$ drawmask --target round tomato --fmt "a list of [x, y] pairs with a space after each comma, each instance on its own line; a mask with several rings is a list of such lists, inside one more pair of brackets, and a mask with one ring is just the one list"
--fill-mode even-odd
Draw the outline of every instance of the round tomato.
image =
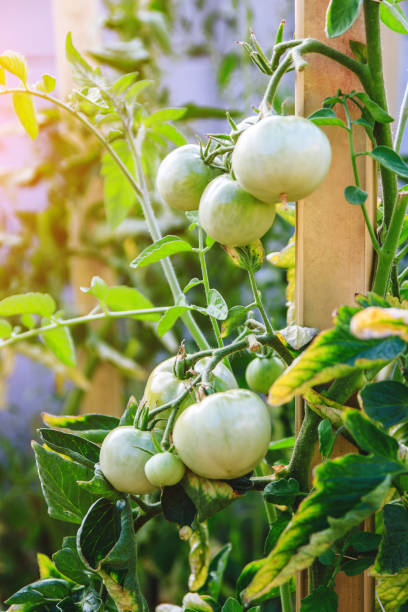
[[146, 477], [144, 469], [146, 463], [155, 451], [150, 432], [138, 430], [131, 426], [121, 426], [112, 430], [103, 441], [100, 452], [100, 467], [105, 477], [112, 485], [116, 489], [121, 492], [139, 495], [155, 491], [156, 487], [150, 483]]
[[267, 394], [270, 388], [277, 378], [282, 374], [285, 369], [284, 365], [280, 359], [272, 356], [273, 357], [258, 357], [252, 360], [247, 367], [245, 375], [248, 386], [255, 392]]
[[230, 247], [243, 246], [254, 242], [263, 236], [271, 226], [275, 217], [275, 206], [261, 201], [255, 198], [241, 187], [231, 176], [223, 175], [213, 180], [206, 188], [201, 198], [199, 209], [199, 218], [200, 224], [209, 236], [220, 243]]
[[[181, 380], [176, 377], [174, 373], [174, 363], [176, 358], [172, 357], [159, 364], [152, 372], [147, 381], [142, 401], [148, 405], [150, 410], [163, 405], [176, 399], [180, 394], [184, 392], [189, 382], [188, 380]], [[237, 388], [237, 383], [233, 374], [223, 363], [219, 363], [214, 369], [210, 380], [214, 384], [216, 391], [224, 391], [228, 389]], [[209, 362], [210, 357], [205, 357], [197, 362], [194, 366], [194, 371], [201, 374]], [[195, 395], [192, 390], [181, 404], [181, 410], [190, 405], [196, 401]], [[169, 417], [169, 411], [165, 411], [159, 415], [160, 419]], [[160, 421], [157, 426], [160, 427]]]
[[181, 459], [172, 453], [167, 451], [165, 452], [156, 454], [148, 460], [145, 466], [145, 474], [150, 483], [158, 487], [171, 486], [176, 484], [183, 478], [185, 471], [185, 467]]
[[253, 392], [241, 389], [235, 389], [210, 395], [203, 400], [188, 407], [177, 419], [173, 432], [173, 441], [180, 458], [192, 471], [201, 476], [214, 479], [231, 479], [239, 477], [251, 471], [263, 458], [267, 451], [271, 436], [271, 427], [269, 414], [265, 403]]
[[270, 203], [279, 202], [283, 196], [289, 201], [296, 201], [305, 197], [316, 189], [324, 179], [329, 169], [331, 160], [331, 147], [326, 135], [315, 125], [305, 118], [293, 116], [267, 116], [254, 125], [245, 130], [239, 138], [232, 155], [232, 168], [237, 180], [244, 189], [260, 200]]
[[207, 165], [200, 156], [200, 147], [194, 144], [190, 144], [179, 147], [166, 156], [160, 165], [157, 176], [157, 188], [164, 201], [171, 207], [181, 210], [193, 210], [198, 209], [201, 195], [208, 183], [222, 171]]

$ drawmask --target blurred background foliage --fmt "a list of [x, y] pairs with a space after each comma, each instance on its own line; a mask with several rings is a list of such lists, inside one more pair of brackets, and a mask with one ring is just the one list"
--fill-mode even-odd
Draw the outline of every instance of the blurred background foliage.
[[[74, 328], [75, 345], [81, 347], [83, 370], [63, 367], [37, 344], [16, 344], [0, 356], [2, 433], [0, 444], [0, 601], [37, 576], [36, 551], [50, 555], [59, 545], [68, 527], [48, 518], [28, 441], [34, 436], [41, 410], [79, 412], [90, 380], [100, 360], [109, 360], [121, 373], [124, 407], [130, 393], [140, 399], [149, 371], [185, 338], [187, 347], [192, 346], [181, 324], [163, 339], [159, 339], [151, 325], [128, 319], [94, 329]], [[98, 142], [52, 108], [41, 111], [41, 134], [35, 144], [36, 165], [19, 169], [3, 178], [3, 188], [29, 190], [40, 184], [46, 185], [48, 205], [43, 212], [18, 212], [19, 229], [15, 234], [1, 237], [0, 297], [33, 290], [51, 293], [66, 313], [77, 313], [74, 289], [71, 282], [71, 268], [85, 257], [106, 267], [115, 283], [136, 286], [157, 305], [169, 304], [170, 295], [159, 264], [135, 272], [127, 265], [151, 240], [138, 206], [133, 206], [127, 219], [114, 230], [107, 226], [100, 178], [102, 154]], [[188, 111], [178, 126], [192, 142], [197, 132], [204, 140], [206, 131], [226, 130], [225, 108], [230, 108], [238, 119], [251, 114], [251, 106], [259, 101], [265, 81], [234, 40], [246, 38], [253, 24], [255, 0], [227, 0], [223, 2], [154, 0], [105, 0], [100, 47], [89, 50], [89, 56], [114, 78], [137, 69], [141, 78], [154, 80], [154, 85], [143, 92], [144, 102], [154, 110], [165, 104], [188, 106]], [[144, 570], [145, 591], [150, 602], [179, 601], [186, 590], [188, 574], [188, 548], [172, 525], [158, 519], [140, 533], [140, 563]], [[233, 547], [224, 587], [224, 595], [232, 594], [237, 574], [249, 560], [261, 557], [266, 530], [262, 506], [250, 495], [210, 521], [213, 553], [229, 540]], [[208, 106], [190, 98], [179, 100], [180, 93], [170, 80], [165, 66], [173, 63], [184, 67], [197, 58], [204, 58], [215, 76], [220, 105]], [[221, 291], [229, 306], [252, 301], [245, 272], [232, 265], [218, 244], [207, 255], [212, 286]], [[285, 270], [266, 263], [256, 277], [276, 327], [285, 327]], [[167, 152], [159, 142], [154, 153], [145, 157], [155, 161], [147, 168], [155, 209], [163, 235], [169, 233], [196, 239], [188, 231], [185, 217], [165, 210], [154, 194], [154, 175], [157, 162]], [[279, 251], [286, 243], [294, 229], [279, 217], [263, 241], [267, 252]], [[200, 274], [198, 259], [183, 255], [172, 257], [182, 286]], [[276, 414], [275, 439], [291, 434], [292, 410]], [[240, 385], [245, 387], [244, 372], [250, 356], [240, 355], [232, 364]], [[200, 288], [190, 291], [194, 303], [202, 303]], [[283, 101], [290, 93], [290, 83], [285, 84], [279, 100]], [[209, 337], [212, 333], [205, 319], [199, 319]], [[291, 2], [286, 2], [287, 15], [291, 15]], [[280, 609], [272, 602], [267, 609]], [[274, 38], [271, 20], [270, 43]], [[270, 457], [272, 462], [285, 457]], [[73, 224], [76, 238], [72, 240]]]

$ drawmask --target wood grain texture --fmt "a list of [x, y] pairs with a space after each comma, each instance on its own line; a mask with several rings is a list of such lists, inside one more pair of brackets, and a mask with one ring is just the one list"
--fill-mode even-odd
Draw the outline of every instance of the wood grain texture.
[[[297, 204], [296, 243], [296, 298], [297, 320], [299, 324], [324, 329], [331, 326], [333, 311], [342, 304], [354, 305], [355, 292], [365, 292], [369, 287], [373, 261], [372, 247], [360, 207], [348, 204], [343, 196], [345, 187], [354, 183], [346, 131], [336, 127], [328, 127], [323, 129], [331, 141], [333, 157], [330, 171], [322, 185], [311, 195]], [[297, 74], [296, 85], [296, 114], [307, 116], [322, 106], [325, 97], [335, 95], [338, 89], [345, 92], [362, 89], [357, 77], [343, 67], [324, 57], [314, 54], [307, 57], [309, 65], [303, 73]], [[342, 37], [328, 41], [324, 33], [325, 16], [329, 0], [296, 0], [296, 38], [311, 37], [316, 38], [351, 56], [348, 40], [358, 40], [364, 42], [364, 25], [362, 17], [354, 24], [353, 28]], [[373, 580], [363, 575], [349, 578], [340, 572], [336, 581], [340, 612], [374, 612]], [[372, 161], [359, 157], [359, 170], [362, 188], [370, 193], [367, 206], [371, 220], [375, 218], [376, 199], [375, 176]], [[298, 577], [297, 610], [303, 597], [307, 594], [307, 579], [303, 571]], [[334, 451], [334, 456], [340, 456], [356, 450], [344, 439], [339, 438]], [[362, 130], [356, 133], [355, 142], [356, 150], [368, 150], [366, 134]], [[299, 400], [297, 406], [296, 427], [300, 426], [303, 408]], [[321, 461], [316, 452], [316, 464]]]

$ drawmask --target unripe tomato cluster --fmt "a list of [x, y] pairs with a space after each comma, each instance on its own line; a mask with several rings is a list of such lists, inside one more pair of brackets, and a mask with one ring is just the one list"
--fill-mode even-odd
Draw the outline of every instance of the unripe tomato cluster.
[[221, 174], [221, 169], [208, 164], [202, 159], [199, 145], [185, 145], [171, 152], [160, 165], [157, 178], [157, 188], [162, 198], [169, 206], [181, 210], [198, 210], [200, 224], [209, 236], [220, 243], [230, 247], [244, 246], [261, 238], [271, 226], [275, 217], [275, 204], [281, 200], [294, 201], [304, 198], [317, 188], [328, 172], [331, 159], [331, 149], [327, 137], [314, 123], [301, 117], [268, 115], [264, 118], [250, 117], [239, 124], [236, 134], [237, 140], [232, 155], [232, 173]]

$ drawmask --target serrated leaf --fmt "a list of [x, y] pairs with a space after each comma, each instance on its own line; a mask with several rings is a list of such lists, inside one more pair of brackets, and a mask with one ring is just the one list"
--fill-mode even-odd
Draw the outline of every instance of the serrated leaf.
[[395, 574], [403, 570], [408, 569], [408, 511], [402, 503], [392, 503], [384, 506], [383, 510], [384, 522], [384, 526], [382, 538], [374, 569], [379, 574]]
[[189, 283], [184, 287], [183, 292], [183, 293], [187, 293], [190, 289], [195, 287], [201, 284], [203, 284], [203, 280], [196, 278], [194, 278], [189, 281]]
[[130, 266], [134, 268], [144, 267], [161, 260], [162, 259], [181, 252], [191, 252], [193, 248], [191, 244], [177, 236], [169, 235], [155, 242], [146, 248], [131, 262]]
[[[123, 285], [111, 286], [107, 286], [105, 282], [99, 277], [92, 277], [91, 286], [87, 289], [81, 289], [86, 293], [95, 297], [110, 310], [115, 311], [138, 310], [146, 310], [154, 307], [151, 301], [138, 291], [137, 289]], [[138, 314], [132, 315], [132, 318], [143, 320], [157, 321], [161, 318], [159, 313], [148, 313], [144, 314]]]
[[369, 193], [356, 186], [347, 186], [344, 191], [344, 195], [346, 200], [351, 204], [356, 205], [363, 205], [366, 201]]
[[[104, 202], [107, 219], [109, 226], [113, 229], [117, 227], [126, 217], [135, 204], [137, 200], [135, 192], [131, 184], [110, 154], [106, 153], [102, 158], [101, 174], [104, 179]], [[128, 146], [125, 140], [119, 139], [112, 143], [111, 146], [131, 175], [134, 176], [134, 169], [132, 157]]]
[[322, 384], [336, 378], [342, 377], [354, 371], [385, 365], [401, 354], [405, 347], [405, 343], [399, 338], [390, 338], [379, 340], [359, 340], [350, 333], [350, 322], [358, 309], [344, 306], [340, 308], [335, 320], [335, 327], [318, 335], [311, 344], [284, 372], [271, 388], [269, 399], [272, 404], [280, 404], [285, 403], [295, 396], [303, 393], [318, 384]]
[[[47, 578], [47, 579], [36, 581], [22, 588], [9, 598], [6, 603], [14, 607], [14, 605], [35, 604], [46, 604], [49, 599], [51, 602], [65, 598], [69, 593], [71, 589], [71, 584], [65, 580], [56, 578]], [[27, 609], [38, 609], [36, 605]], [[48, 609], [48, 606], [44, 605], [43, 609]]]
[[300, 612], [322, 612], [337, 612], [338, 608], [338, 597], [336, 592], [332, 589], [324, 585], [320, 585], [304, 598], [301, 603]]
[[110, 431], [119, 425], [119, 418], [102, 414], [88, 414], [75, 416], [61, 415], [55, 415], [47, 413], [42, 413], [42, 419], [44, 423], [50, 427], [67, 429], [78, 432], [77, 434], [91, 441], [98, 443], [102, 442], [103, 440]]
[[37, 553], [37, 562], [39, 570], [40, 579], [55, 578], [59, 578], [65, 580], [66, 578], [56, 567], [53, 561], [46, 555], [42, 553]]
[[[73, 368], [76, 364], [76, 360], [75, 349], [69, 328], [62, 325], [45, 332], [42, 332], [40, 336], [48, 349], [52, 351], [59, 361], [65, 365]], [[43, 318], [42, 323], [44, 326], [52, 322], [49, 319]]]
[[90, 581], [89, 572], [79, 557], [76, 546], [76, 538], [73, 536], [64, 538], [61, 550], [57, 551], [52, 557], [54, 564], [60, 572], [68, 578], [79, 584], [87, 585]]
[[355, 97], [362, 101], [365, 107], [369, 113], [376, 122], [383, 123], [389, 123], [395, 120], [365, 92], [353, 93], [353, 97]]
[[242, 605], [235, 599], [231, 597], [229, 597], [224, 604], [222, 608], [221, 612], [243, 612], [244, 609]]
[[327, 10], [326, 21], [326, 31], [329, 38], [337, 37], [345, 33], [351, 27], [358, 17], [360, 13], [363, 4], [363, 0], [331, 0]]
[[12, 326], [7, 320], [1, 319], [0, 320], [0, 339], [6, 339], [10, 337], [12, 333]]
[[51, 296], [47, 294], [35, 292], [31, 292], [23, 294], [19, 294], [7, 297], [0, 301], [0, 316], [9, 316], [25, 314], [36, 314], [40, 316], [50, 316], [55, 312], [56, 306], [55, 302]]
[[56, 83], [56, 79], [48, 74], [43, 74], [40, 81], [36, 83], [36, 89], [37, 89], [46, 93], [50, 93], [55, 89]]
[[13, 106], [16, 114], [21, 124], [28, 135], [34, 140], [38, 135], [39, 130], [33, 100], [31, 94], [16, 92], [12, 94]]
[[92, 470], [71, 460], [66, 459], [56, 452], [47, 450], [33, 441], [33, 447], [42, 488], [50, 516], [60, 520], [79, 524], [93, 502], [95, 498], [87, 492], [82, 490], [77, 484], [77, 480], [89, 480], [92, 476]]
[[404, 603], [408, 601], [408, 570], [406, 570], [394, 575], [380, 575], [376, 576], [376, 594], [386, 612], [397, 612]]
[[189, 557], [190, 573], [188, 581], [189, 590], [193, 592], [198, 591], [205, 583], [207, 579], [210, 559], [209, 536], [207, 524], [196, 521], [194, 529], [189, 539]]
[[408, 178], [408, 166], [403, 160], [400, 155], [391, 148], [385, 145], [381, 145], [374, 148], [369, 154], [381, 165], [391, 171], [404, 178]]
[[361, 339], [372, 339], [385, 338], [395, 336], [400, 337], [408, 343], [408, 310], [393, 308], [384, 308], [371, 306], [354, 315], [350, 323], [350, 328], [353, 335]]
[[264, 550], [264, 554], [267, 556], [275, 546], [280, 536], [289, 523], [291, 519], [292, 515], [290, 511], [286, 511], [279, 514], [277, 518], [272, 524], [269, 530], [268, 536], [265, 541]]
[[16, 76], [21, 80], [23, 84], [27, 84], [28, 74], [28, 69], [26, 60], [24, 56], [17, 52], [11, 50], [7, 50], [0, 55], [0, 65], [3, 69], [12, 74]]
[[84, 439], [77, 435], [51, 429], [44, 429], [39, 429], [39, 433], [43, 442], [51, 449], [63, 454], [69, 457], [75, 461], [89, 467], [93, 470], [95, 465], [99, 460], [100, 447], [89, 441]]
[[265, 487], [263, 494], [267, 502], [278, 505], [291, 506], [299, 493], [299, 483], [293, 478], [286, 479], [282, 478], [271, 482]]
[[66, 58], [73, 68], [73, 72], [75, 79], [79, 84], [87, 86], [93, 86], [102, 80], [98, 72], [91, 67], [90, 65], [77, 50], [73, 45], [71, 33], [69, 32], [66, 37], [65, 46]]
[[219, 320], [225, 320], [228, 315], [228, 307], [222, 295], [215, 289], [211, 288], [208, 293], [208, 300], [207, 309], [208, 315], [213, 317]]
[[268, 262], [276, 266], [284, 268], [291, 268], [295, 266], [295, 237], [293, 236], [289, 241], [287, 245], [280, 251], [276, 252], [272, 252], [266, 256]]
[[349, 535], [348, 542], [353, 548], [356, 552], [369, 552], [373, 551], [377, 549], [381, 539], [381, 536], [378, 534], [369, 532], [361, 531], [357, 531]]
[[154, 81], [145, 79], [137, 82], [129, 88], [125, 95], [126, 101], [131, 104], [137, 100], [140, 93], [145, 89], [154, 83]]
[[320, 422], [318, 427], [319, 447], [319, 451], [321, 455], [325, 458], [330, 457], [333, 447], [335, 440], [335, 436], [332, 429], [332, 425], [330, 419], [326, 418]]
[[130, 86], [134, 84], [138, 76], [138, 72], [134, 71], [123, 75], [116, 80], [111, 86], [112, 93], [116, 95], [120, 95], [124, 93]]
[[163, 315], [159, 322], [157, 326], [157, 332], [160, 337], [164, 336], [174, 325], [182, 314], [189, 310], [189, 306], [173, 306]]
[[343, 417], [344, 423], [346, 428], [356, 441], [359, 447], [366, 451], [376, 455], [388, 458], [392, 460], [397, 459], [399, 447], [398, 442], [379, 428], [368, 418], [358, 410], [350, 408], [344, 412]]
[[181, 527], [186, 525], [191, 526], [196, 516], [197, 511], [194, 504], [183, 488], [182, 484], [178, 484], [173, 486], [163, 488], [161, 498], [162, 509], [164, 517], [167, 521], [176, 523]]
[[198, 519], [200, 522], [204, 521], [227, 506], [237, 498], [231, 486], [223, 481], [206, 479], [195, 474], [188, 470], [181, 483], [185, 491], [195, 505], [198, 515]]
[[387, 380], [377, 382], [367, 385], [360, 391], [359, 398], [366, 413], [369, 417], [379, 422], [386, 428], [408, 420], [408, 388], [400, 382]]
[[185, 114], [187, 110], [186, 108], [169, 108], [165, 109], [161, 109], [153, 113], [143, 121], [146, 127], [150, 127], [154, 125], [161, 124], [168, 121], [174, 121], [182, 118]]
[[94, 475], [92, 479], [88, 481], [78, 481], [78, 485], [84, 490], [95, 496], [115, 501], [123, 497], [123, 494], [119, 493], [105, 478], [100, 468], [98, 462], [94, 467]]
[[380, 7], [380, 16], [381, 20], [387, 27], [396, 32], [402, 34], [408, 34], [408, 20], [405, 14], [402, 9], [398, 6], [399, 0], [395, 1], [396, 0], [382, 0]]
[[286, 582], [295, 572], [310, 566], [315, 558], [333, 546], [335, 542], [373, 513], [381, 506], [388, 494], [391, 486], [391, 480], [404, 469], [400, 464], [381, 458], [349, 454], [343, 457], [323, 463], [316, 468], [313, 486], [315, 491], [302, 502], [287, 528], [280, 537], [276, 546], [270, 553], [246, 590], [244, 596], [244, 601], [248, 604], [262, 596], [266, 596], [273, 588]]
[[245, 322], [247, 315], [247, 310], [244, 306], [238, 305], [228, 310], [228, 314], [227, 318], [223, 322], [221, 328], [221, 337], [223, 338], [227, 336], [233, 332], [238, 326]]

